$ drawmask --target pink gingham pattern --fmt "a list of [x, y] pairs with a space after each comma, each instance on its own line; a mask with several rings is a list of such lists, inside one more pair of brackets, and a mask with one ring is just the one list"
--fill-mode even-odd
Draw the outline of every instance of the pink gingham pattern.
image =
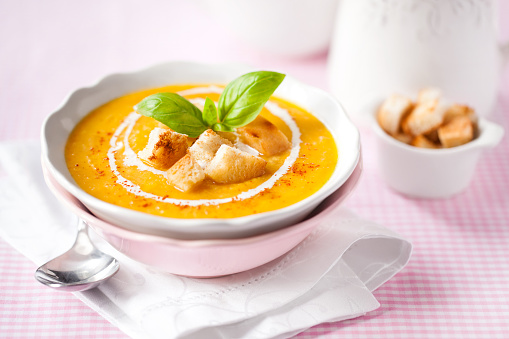
[[[505, 127], [506, 135], [499, 146], [482, 157], [471, 185], [464, 193], [447, 200], [417, 200], [405, 198], [386, 187], [377, 174], [372, 134], [362, 130], [365, 170], [361, 183], [346, 205], [358, 214], [382, 224], [408, 238], [414, 245], [413, 257], [407, 267], [374, 293], [382, 307], [362, 317], [337, 323], [318, 325], [298, 335], [305, 338], [509, 338], [509, 136], [509, 69], [505, 70], [495, 114], [492, 119]], [[212, 62], [232, 60], [285, 72], [313, 85], [327, 89], [326, 56], [320, 56], [304, 60], [285, 60], [259, 54], [233, 39], [195, 4], [172, 1], [150, 1], [142, 5], [124, 1], [91, 2], [87, 5], [60, 1], [35, 2], [25, 1], [0, 2], [0, 92], [0, 140], [37, 138], [42, 120], [74, 88], [91, 83], [104, 74], [116, 71], [137, 69], [153, 63], [168, 60], [188, 59]], [[70, 294], [57, 293], [41, 286], [33, 279], [34, 265], [0, 239], [0, 337], [105, 338], [126, 338], [124, 334]], [[151, 53], [134, 48], [144, 39], [155, 44]], [[501, 8], [506, 22], [509, 17], [509, 6], [503, 1]], [[164, 34], [149, 35], [150, 30], [157, 31], [165, 21]], [[163, 38], [172, 43], [169, 47], [156, 42]], [[176, 27], [187, 27], [187, 34], [180, 34]], [[180, 12], [168, 21], [166, 14]], [[199, 43], [189, 44], [190, 39], [201, 39]], [[506, 23], [504, 34], [508, 37], [509, 27]]]

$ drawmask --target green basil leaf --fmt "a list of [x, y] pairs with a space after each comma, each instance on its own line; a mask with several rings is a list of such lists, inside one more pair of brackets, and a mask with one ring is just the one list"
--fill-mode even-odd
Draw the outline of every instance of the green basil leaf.
[[236, 79], [228, 84], [219, 99], [218, 108], [219, 122], [234, 128], [243, 126], [254, 120], [270, 97], [283, 80], [285, 76], [284, 74], [267, 71], [261, 71], [248, 73]]
[[135, 110], [140, 114], [150, 117], [164, 124], [173, 130], [179, 133], [185, 134], [191, 137], [197, 137], [209, 127], [203, 120], [201, 111], [185, 98], [175, 93], [156, 93], [145, 98], [135, 106]]
[[234, 132], [235, 130], [235, 128], [229, 126], [221, 123], [217, 123], [211, 126], [214, 131], [223, 132]]
[[211, 126], [212, 126], [217, 123], [218, 123], [218, 119], [217, 110], [214, 102], [208, 97], [207, 97], [205, 101], [203, 112], [203, 119], [206, 125]]

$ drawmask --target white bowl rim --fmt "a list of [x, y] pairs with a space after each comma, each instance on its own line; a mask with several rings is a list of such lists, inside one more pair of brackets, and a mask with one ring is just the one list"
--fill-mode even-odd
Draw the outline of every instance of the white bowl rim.
[[[121, 77], [137, 75], [155, 69], [162, 67], [211, 67], [234, 70], [253, 71], [254, 67], [236, 63], [208, 63], [181, 61], [172, 61], [147, 67], [137, 71], [113, 73], [103, 77], [90, 86], [81, 87], [71, 92], [57, 109], [47, 116], [42, 125], [41, 133], [42, 157], [46, 160], [48, 169], [56, 180], [68, 191], [84, 203], [90, 201], [105, 209], [126, 215], [140, 217], [168, 223], [168, 228], [176, 228], [169, 223], [178, 223], [179, 232], [192, 232], [206, 225], [207, 229], [213, 232], [211, 226], [223, 228], [235, 227], [236, 228], [254, 221], [277, 216], [282, 214], [289, 215], [316, 200], [321, 201], [331, 194], [343, 184], [353, 172], [359, 160], [361, 144], [359, 131], [350, 119], [337, 99], [325, 91], [303, 83], [287, 75], [284, 81], [291, 81], [311, 92], [326, 97], [334, 103], [341, 114], [342, 123], [346, 124], [352, 133], [352, 143], [357, 150], [355, 158], [348, 161], [339, 161], [333, 174], [339, 169], [343, 171], [340, 180], [332, 184], [328, 182], [312, 195], [289, 206], [271, 211], [233, 218], [213, 218], [185, 219], [164, 217], [130, 209], [109, 203], [93, 196], [81, 189], [76, 183], [69, 180], [54, 166], [49, 157], [50, 150], [45, 134], [50, 118], [66, 107], [73, 99], [77, 92], [82, 90], [91, 89], [114, 77]], [[338, 152], [341, 153], [338, 144]]]

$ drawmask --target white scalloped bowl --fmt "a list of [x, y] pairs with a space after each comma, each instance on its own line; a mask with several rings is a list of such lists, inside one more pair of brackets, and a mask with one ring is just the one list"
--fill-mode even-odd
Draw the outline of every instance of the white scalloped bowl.
[[331, 177], [325, 185], [311, 196], [287, 207], [272, 211], [234, 218], [210, 219], [184, 219], [161, 217], [129, 209], [105, 202], [87, 193], [77, 185], [67, 168], [64, 152], [66, 142], [71, 131], [82, 118], [95, 108], [125, 94], [141, 90], [175, 84], [190, 83], [207, 83], [226, 84], [238, 76], [253, 70], [250, 66], [231, 64], [205, 64], [186, 62], [170, 62], [132, 73], [108, 75], [93, 86], [76, 90], [66, 99], [61, 107], [47, 117], [42, 128], [42, 156], [52, 177], [66, 190], [78, 199], [99, 218], [132, 231], [181, 239], [227, 239], [248, 237], [274, 231], [296, 223], [305, 218], [317, 205], [334, 192], [349, 178], [360, 159], [360, 138], [358, 130], [349, 119], [341, 105], [328, 93], [301, 83], [291, 77], [287, 76], [274, 95], [296, 104], [310, 112], [327, 126], [336, 141], [339, 154], [339, 161]]

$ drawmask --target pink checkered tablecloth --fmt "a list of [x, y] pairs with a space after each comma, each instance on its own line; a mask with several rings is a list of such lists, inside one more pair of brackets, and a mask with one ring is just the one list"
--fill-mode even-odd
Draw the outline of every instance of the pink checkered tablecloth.
[[[318, 325], [298, 335], [302, 338], [509, 338], [509, 139], [507, 133], [499, 146], [482, 157], [471, 185], [464, 193], [447, 200], [419, 200], [406, 198], [390, 190], [379, 177], [376, 166], [374, 141], [369, 131], [362, 130], [365, 170], [362, 180], [347, 205], [358, 214], [382, 224], [409, 239], [414, 245], [413, 257], [407, 267], [374, 293], [382, 307], [365, 316], [347, 321]], [[156, 1], [139, 2], [118, 0], [105, 2], [27, 1], [0, 1], [0, 141], [38, 138], [41, 122], [73, 88], [93, 83], [98, 78], [107, 73], [139, 69], [151, 64], [171, 60], [191, 60], [211, 62], [235, 61], [285, 72], [309, 84], [327, 89], [326, 55], [300, 60], [287, 60], [260, 54], [238, 41], [209, 18], [198, 2]], [[0, 238], [0, 337], [105, 338], [126, 338], [123, 333], [70, 294], [58, 293], [39, 285], [33, 278], [35, 266]], [[509, 69], [505, 69], [496, 109], [491, 119], [509, 131]], [[509, 21], [509, 4], [503, 1], [502, 18]], [[509, 25], [502, 19], [504, 35], [509, 37]]]

